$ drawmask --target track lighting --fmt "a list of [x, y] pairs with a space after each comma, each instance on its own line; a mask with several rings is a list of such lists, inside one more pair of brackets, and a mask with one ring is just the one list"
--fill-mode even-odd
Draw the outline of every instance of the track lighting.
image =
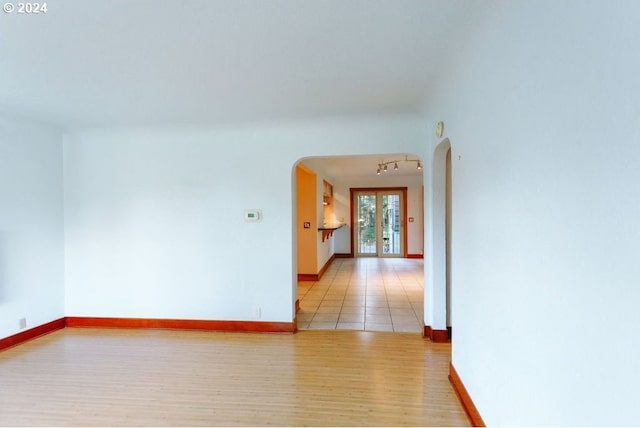
[[416, 170], [422, 170], [423, 167], [419, 159], [409, 159], [408, 156], [405, 156], [405, 159], [400, 159], [387, 161], [383, 161], [379, 163], [378, 162], [376, 174], [381, 176], [381, 173], [385, 173], [388, 172], [388, 166], [393, 164], [393, 170], [398, 171], [399, 169], [398, 162], [416, 162]]

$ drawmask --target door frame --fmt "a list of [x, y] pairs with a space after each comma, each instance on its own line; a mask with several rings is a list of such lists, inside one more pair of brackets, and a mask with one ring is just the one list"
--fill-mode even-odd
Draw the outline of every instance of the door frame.
[[407, 222], [408, 218], [407, 207], [407, 187], [365, 187], [363, 188], [360, 187], [356, 188], [350, 188], [350, 222], [352, 229], [352, 233], [350, 233], [350, 257], [355, 257], [355, 251], [354, 234], [355, 228], [354, 223], [355, 217], [354, 213], [355, 209], [354, 204], [354, 194], [357, 192], [384, 192], [389, 191], [394, 192], [398, 192], [402, 194], [402, 212], [403, 210], [402, 220], [404, 225], [402, 229], [403, 253], [398, 257], [402, 258], [406, 258], [408, 249], [408, 236], [407, 231], [408, 227]]

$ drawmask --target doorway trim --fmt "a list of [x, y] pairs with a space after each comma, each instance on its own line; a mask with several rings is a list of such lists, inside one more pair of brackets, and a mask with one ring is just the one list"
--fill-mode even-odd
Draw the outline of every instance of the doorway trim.
[[[355, 212], [353, 200], [356, 192], [378, 192], [393, 191], [402, 193], [402, 204], [403, 216], [402, 220], [404, 224], [402, 235], [403, 247], [403, 253], [399, 256], [406, 258], [407, 256], [408, 239], [407, 230], [407, 221], [408, 217], [407, 210], [407, 187], [359, 187], [355, 188], [350, 188], [350, 223], [354, 229]], [[350, 257], [355, 257], [355, 245], [353, 232], [350, 235]]]

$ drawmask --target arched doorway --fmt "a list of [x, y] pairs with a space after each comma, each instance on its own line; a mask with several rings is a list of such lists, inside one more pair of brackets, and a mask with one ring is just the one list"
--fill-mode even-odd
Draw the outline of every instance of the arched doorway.
[[441, 342], [450, 340], [451, 330], [451, 301], [450, 297], [451, 275], [451, 206], [452, 183], [451, 174], [451, 145], [448, 137], [437, 145], [433, 154], [430, 189], [430, 202], [427, 209], [427, 221], [430, 238], [429, 242], [431, 263], [425, 267], [425, 275], [429, 278], [425, 283], [425, 328], [424, 335], [434, 341]]
[[[302, 158], [294, 165], [294, 209], [294, 252], [299, 270], [311, 264], [311, 271], [297, 271], [298, 286], [294, 295], [300, 302], [297, 320], [299, 329], [345, 329], [387, 331], [413, 331], [421, 334], [424, 317], [424, 280], [423, 255], [424, 245], [423, 178], [422, 163], [414, 156], [402, 153], [394, 155], [373, 155]], [[398, 188], [405, 188], [406, 214], [399, 214], [410, 236], [403, 252], [404, 257], [397, 257], [392, 260], [375, 257], [357, 257], [353, 249], [353, 189]], [[375, 173], [384, 157], [393, 159], [387, 175]], [[309, 201], [306, 207], [297, 206], [304, 200]], [[414, 169], [414, 175], [409, 177], [408, 168]], [[393, 240], [389, 239], [389, 252]], [[396, 158], [399, 165], [395, 168]]]

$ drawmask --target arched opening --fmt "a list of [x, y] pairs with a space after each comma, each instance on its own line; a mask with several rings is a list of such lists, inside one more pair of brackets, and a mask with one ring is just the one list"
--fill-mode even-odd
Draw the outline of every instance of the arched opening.
[[452, 185], [451, 172], [451, 145], [449, 139], [445, 139], [434, 149], [431, 174], [430, 202], [427, 215], [430, 233], [431, 259], [431, 265], [424, 270], [429, 277], [425, 287], [425, 306], [426, 314], [424, 335], [435, 341], [449, 341], [451, 334], [451, 301], [450, 297], [451, 277], [451, 209], [452, 205], [451, 194]]
[[[294, 297], [298, 329], [334, 329], [422, 332], [424, 316], [424, 260], [423, 163], [416, 155], [404, 154], [318, 157], [301, 158], [293, 167], [293, 217]], [[384, 218], [378, 220], [390, 230], [380, 234], [382, 241], [381, 254], [391, 253], [397, 240], [393, 226], [397, 224], [409, 236], [405, 243], [396, 245], [404, 250], [400, 257], [361, 257], [354, 251], [358, 216], [354, 216], [354, 193], [369, 189], [382, 195]], [[391, 204], [383, 205], [391, 189], [402, 188], [405, 207], [401, 215], [390, 208]], [[387, 173], [377, 174], [379, 164], [391, 159]]]
[[449, 338], [450, 340], [452, 332], [451, 315], [451, 266], [452, 254], [451, 250], [452, 216], [452, 181], [451, 158], [451, 148], [449, 147], [446, 157], [445, 172], [445, 177], [446, 181], [445, 186], [445, 242], [446, 251], [445, 253], [446, 261], [446, 324]]

